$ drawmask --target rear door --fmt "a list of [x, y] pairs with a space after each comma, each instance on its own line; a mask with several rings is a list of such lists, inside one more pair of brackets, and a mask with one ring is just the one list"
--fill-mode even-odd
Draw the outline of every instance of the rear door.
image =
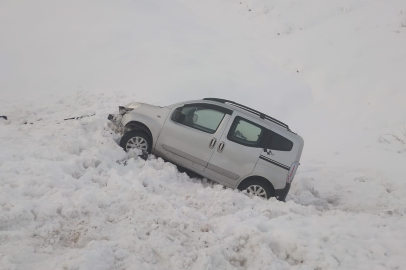
[[269, 126], [255, 119], [235, 111], [230, 120], [225, 131], [222, 136], [211, 158], [207, 167], [204, 172], [215, 180], [220, 182], [224, 182], [230, 185], [235, 186], [243, 178], [253, 172], [256, 164], [263, 149], [263, 144], [262, 143], [265, 138], [266, 133], [266, 129], [269, 129]]
[[229, 121], [232, 111], [223, 107], [206, 103], [194, 103], [181, 105], [174, 107], [159, 136], [155, 149], [158, 154], [182, 166], [200, 171], [205, 169]]

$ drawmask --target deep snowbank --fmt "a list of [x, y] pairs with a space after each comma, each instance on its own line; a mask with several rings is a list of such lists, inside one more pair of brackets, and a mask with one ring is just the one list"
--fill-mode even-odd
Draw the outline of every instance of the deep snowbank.
[[[91, 95], [83, 92], [45, 105], [39, 103], [23, 108], [12, 104], [4, 105], [13, 116], [11, 120], [2, 122], [0, 129], [0, 192], [0, 250], [1, 258], [0, 269], [252, 269], [403, 269], [406, 265], [403, 255], [406, 251], [405, 185], [396, 185], [371, 171], [336, 168], [328, 164], [306, 163], [300, 170], [287, 203], [250, 198], [245, 195], [202, 180], [192, 179], [178, 172], [175, 166], [155, 158], [145, 161], [127, 155], [117, 144], [118, 137], [108, 128], [107, 113], [129, 97], [122, 96], [112, 100], [107, 96]], [[60, 121], [69, 116], [76, 116], [93, 112], [97, 115], [76, 121]]]
[[[47, 0], [33, 1], [0, 1], [0, 115], [9, 115], [9, 120], [0, 119], [0, 269], [304, 269], [406, 269], [406, 201], [406, 150], [404, 144], [389, 134], [401, 134], [405, 122], [406, 78], [405, 0], [378, 1], [259, 0], [193, 1], [71, 1], [64, 3]], [[118, 137], [109, 130], [106, 116], [128, 101], [142, 101], [162, 105], [210, 96], [228, 98], [256, 108], [286, 122], [305, 139], [305, 147], [299, 170], [286, 204], [271, 200], [266, 202], [178, 173], [173, 165], [154, 158], [146, 162], [127, 156], [117, 145]], [[79, 121], [61, 121], [67, 117], [94, 115]]]

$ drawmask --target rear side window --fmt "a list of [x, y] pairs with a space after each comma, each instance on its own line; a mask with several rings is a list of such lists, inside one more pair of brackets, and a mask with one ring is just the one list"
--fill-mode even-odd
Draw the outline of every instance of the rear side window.
[[234, 142], [247, 146], [254, 147], [258, 147], [260, 146], [265, 129], [261, 126], [250, 121], [240, 117], [236, 117], [233, 123], [227, 136], [227, 139]]
[[272, 150], [283, 151], [291, 151], [293, 147], [293, 142], [286, 138], [272, 131], [270, 131], [270, 136], [271, 136], [270, 140], [268, 144], [268, 149]]

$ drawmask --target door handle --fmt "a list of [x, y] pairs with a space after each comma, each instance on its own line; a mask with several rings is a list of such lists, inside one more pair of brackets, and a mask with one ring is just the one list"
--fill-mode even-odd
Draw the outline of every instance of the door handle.
[[220, 154], [222, 152], [225, 146], [225, 143], [222, 141], [219, 145], [217, 150]]
[[217, 139], [213, 137], [210, 142], [209, 144], [209, 148], [212, 149], [215, 147], [217, 140]]

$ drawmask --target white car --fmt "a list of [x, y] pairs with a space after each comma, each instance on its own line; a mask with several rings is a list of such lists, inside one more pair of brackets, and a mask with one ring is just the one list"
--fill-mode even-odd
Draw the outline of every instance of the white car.
[[202, 100], [188, 101], [164, 107], [160, 107], [143, 103], [131, 103], [124, 107], [119, 106], [119, 114], [107, 117], [123, 135], [119, 145], [126, 151], [136, 147], [147, 153], [152, 153], [209, 179], [228, 187], [246, 191], [251, 194], [267, 199], [274, 196], [279, 200], [284, 201], [289, 191], [291, 183], [297, 170], [304, 145], [303, 139], [291, 131], [288, 126], [280, 121], [246, 106], [228, 100], [213, 98], [206, 98]]

